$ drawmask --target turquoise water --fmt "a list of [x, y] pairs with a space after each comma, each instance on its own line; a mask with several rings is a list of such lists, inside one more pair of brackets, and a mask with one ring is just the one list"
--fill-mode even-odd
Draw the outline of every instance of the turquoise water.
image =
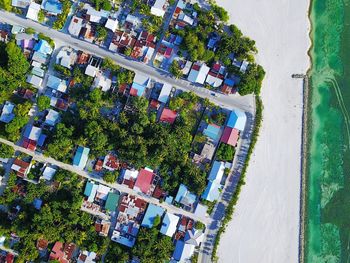
[[349, 149], [350, 145], [349, 127], [350, 95], [350, 0], [313, 0], [310, 16], [313, 28], [311, 35], [314, 44], [310, 53], [313, 65], [311, 71], [311, 128], [307, 192], [306, 235], [306, 262], [350, 262], [350, 153]]

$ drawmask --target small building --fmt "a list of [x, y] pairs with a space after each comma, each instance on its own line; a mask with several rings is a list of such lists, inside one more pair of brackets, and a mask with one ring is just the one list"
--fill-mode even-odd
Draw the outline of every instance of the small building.
[[34, 49], [36, 51], [44, 54], [49, 55], [53, 52], [53, 50], [49, 43], [46, 40], [40, 39], [38, 43], [35, 44]]
[[118, 204], [120, 195], [117, 193], [113, 192], [109, 192], [108, 195], [105, 206], [105, 209], [109, 211], [115, 211]]
[[112, 189], [107, 186], [100, 184], [99, 183], [96, 193], [95, 200], [100, 201], [106, 201], [111, 190]]
[[113, 20], [115, 19], [108, 18], [106, 22], [105, 27], [113, 32], [115, 32], [118, 28], [118, 20]]
[[27, 149], [34, 151], [35, 150], [37, 146], [42, 146], [44, 141], [46, 137], [46, 135], [42, 134], [42, 129], [38, 127], [31, 125], [27, 125], [23, 135], [23, 139], [22, 146]]
[[215, 88], [220, 87], [222, 85], [223, 81], [223, 76], [210, 72], [209, 72], [206, 79], [206, 83]]
[[73, 16], [69, 25], [68, 30], [69, 34], [70, 34], [76, 37], [79, 37], [81, 30], [83, 26], [83, 19], [76, 16]]
[[76, 53], [73, 49], [67, 47], [63, 47], [59, 52], [56, 57], [56, 64], [60, 64], [62, 66], [66, 68], [71, 69], [75, 62], [77, 58], [77, 54]]
[[77, 247], [76, 246], [74, 243], [64, 244], [61, 242], [56, 242], [50, 253], [49, 258], [50, 262], [52, 260], [56, 260], [63, 263], [67, 263], [70, 262]]
[[67, 89], [67, 85], [66, 81], [59, 78], [53, 75], [49, 75], [48, 78], [47, 83], [47, 87], [48, 87], [55, 90], [59, 91], [63, 93], [65, 93]]
[[179, 220], [179, 216], [175, 215], [171, 213], [167, 212], [164, 217], [162, 223], [161, 230], [160, 228], [160, 233], [161, 233], [170, 237], [171, 237], [175, 234]]
[[141, 169], [138, 175], [135, 183], [134, 190], [139, 191], [145, 194], [152, 194], [150, 193], [152, 186], [153, 180], [155, 176], [152, 169], [147, 168], [143, 168], [145, 169]]
[[202, 198], [208, 201], [212, 202], [216, 200], [218, 200], [222, 186], [221, 181], [223, 177], [225, 169], [225, 164], [226, 163], [222, 162], [215, 161], [209, 174], [208, 179], [209, 181], [207, 186], [205, 190], [202, 195]]
[[102, 167], [110, 171], [114, 171], [120, 167], [120, 165], [119, 161], [115, 155], [111, 153], [110, 153], [106, 155], [103, 161]]
[[201, 242], [203, 242], [204, 238], [204, 234], [202, 230], [198, 230], [194, 228], [190, 229], [192, 230], [187, 230], [186, 234], [184, 239], [185, 243], [194, 245], [195, 247], [200, 246]]
[[86, 10], [86, 19], [90, 22], [96, 23], [100, 23], [102, 19], [107, 19], [109, 16], [109, 12], [105, 10], [102, 10], [98, 11], [90, 5], [86, 3], [85, 5], [84, 3], [83, 9]]
[[235, 129], [236, 128], [225, 127], [223, 134], [220, 140], [222, 142], [229, 145], [236, 147], [238, 141], [239, 135], [239, 130]]
[[137, 83], [133, 82], [133, 83], [130, 90], [130, 95], [133, 96], [139, 96], [139, 97], [143, 95], [145, 91], [146, 87]]
[[30, 170], [31, 166], [31, 162], [29, 163], [19, 159], [15, 159], [11, 167], [12, 170], [15, 171], [17, 176], [24, 178], [26, 178], [26, 177]]
[[164, 108], [161, 114], [160, 118], [160, 122], [165, 122], [171, 124], [173, 124], [175, 122], [177, 115], [176, 111], [171, 110], [167, 108]]
[[95, 223], [95, 229], [97, 233], [101, 236], [107, 237], [108, 235], [111, 223], [111, 222], [101, 219], [97, 219]]
[[15, 7], [22, 8], [26, 8], [30, 5], [31, 1], [32, 0], [12, 0], [11, 5]]
[[96, 257], [98, 255], [94, 252], [85, 251], [81, 251], [78, 258], [77, 263], [95, 263], [96, 261]]
[[204, 82], [210, 69], [205, 63], [201, 63], [197, 62], [198, 63], [193, 64], [192, 68], [187, 79], [192, 82], [197, 83], [204, 84]]
[[82, 170], [84, 169], [88, 160], [88, 156], [90, 151], [90, 149], [82, 146], [78, 146], [76, 153], [73, 160], [73, 166], [74, 166]]
[[5, 123], [9, 123], [10, 122], [15, 118], [15, 114], [13, 113], [15, 106], [14, 104], [8, 101], [6, 101], [2, 109], [0, 117], [0, 121]]
[[85, 70], [85, 74], [91, 77], [95, 77], [99, 71], [99, 68], [89, 64], [86, 68]]
[[49, 126], [54, 126], [58, 123], [60, 116], [60, 115], [57, 111], [50, 109], [49, 109], [45, 119], [45, 124]]
[[207, 128], [204, 129], [203, 134], [205, 135], [214, 141], [217, 141], [220, 137], [220, 131], [221, 127], [215, 124], [208, 124]]
[[38, 15], [41, 9], [40, 5], [34, 2], [31, 2], [28, 9], [26, 16], [26, 18], [30, 19], [34, 21], [38, 21]]
[[157, 206], [153, 204], [149, 204], [149, 205], [144, 216], [141, 226], [148, 228], [152, 228], [154, 223], [154, 221], [157, 216], [162, 217], [164, 213], [165, 209], [161, 207]]
[[156, 16], [163, 17], [165, 13], [166, 5], [166, 0], [156, 0], [154, 4], [151, 8], [151, 14], [155, 15]]
[[48, 60], [48, 55], [37, 51], [35, 51], [32, 56], [32, 60], [35, 61], [39, 62], [41, 64], [47, 64]]
[[177, 240], [176, 243], [175, 249], [172, 256], [174, 259], [175, 260], [179, 262], [190, 262], [195, 250], [195, 246], [191, 244], [188, 244], [181, 240]]
[[101, 88], [101, 90], [105, 92], [111, 89], [112, 81], [107, 74], [99, 72], [95, 77], [95, 78], [92, 85], [93, 88]]
[[169, 98], [170, 94], [172, 90], [172, 86], [170, 84], [166, 83], [164, 83], [161, 89], [161, 91], [159, 95], [158, 100], [159, 101], [165, 104], [166, 104]]
[[54, 15], [58, 16], [57, 15], [62, 13], [62, 3], [60, 1], [56, 0], [44, 0], [41, 5], [42, 9], [43, 9], [50, 14]]
[[242, 131], [244, 130], [247, 118], [246, 114], [244, 112], [237, 109], [236, 109], [232, 111], [231, 110], [226, 126], [227, 126], [231, 128], [234, 128], [240, 131]]
[[86, 184], [84, 192], [84, 194], [87, 198], [87, 201], [91, 203], [94, 201], [95, 197], [98, 187], [99, 186], [92, 181], [88, 181]]
[[181, 204], [188, 208], [192, 208], [195, 203], [197, 199], [197, 196], [189, 191], [185, 185], [181, 184], [179, 188], [176, 196], [175, 199], [176, 202]]
[[57, 171], [57, 170], [49, 166], [46, 166], [44, 169], [42, 176], [42, 178], [48, 181], [51, 181], [56, 173]]
[[43, 80], [42, 78], [35, 75], [28, 75], [28, 78], [27, 76], [26, 82], [30, 84], [34, 87], [39, 89], [40, 87], [41, 89]]

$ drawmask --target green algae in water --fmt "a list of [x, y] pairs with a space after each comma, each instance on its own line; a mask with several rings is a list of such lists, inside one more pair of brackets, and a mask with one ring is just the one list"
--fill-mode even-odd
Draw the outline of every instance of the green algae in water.
[[312, 133], [310, 140], [309, 164], [308, 171], [306, 229], [305, 258], [306, 262], [350, 262], [350, 156], [349, 146], [350, 79], [350, 1], [334, 0], [313, 0], [311, 10], [311, 17], [313, 30], [311, 35], [314, 43], [311, 53], [313, 66], [311, 71], [312, 89], [311, 107]]

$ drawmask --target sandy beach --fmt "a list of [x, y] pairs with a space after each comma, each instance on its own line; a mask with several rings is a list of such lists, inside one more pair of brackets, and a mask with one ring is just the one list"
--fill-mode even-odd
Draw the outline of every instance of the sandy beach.
[[264, 67], [266, 74], [262, 94], [262, 98], [264, 105], [264, 117], [262, 129], [247, 173], [246, 184], [243, 188], [233, 218], [222, 237], [218, 252], [219, 262], [238, 262], [247, 263], [262, 262], [266, 263], [281, 262], [298, 262], [299, 228], [301, 148], [302, 109], [302, 81], [290, 78], [293, 73], [301, 73], [305, 74], [309, 66], [309, 60], [307, 53], [310, 42], [308, 35], [309, 26], [308, 15], [308, 1], [302, 0], [271, 0], [267, 1], [247, 0], [217, 0], [218, 4], [224, 7], [230, 12], [231, 22], [237, 25], [243, 33], [255, 40], [259, 53], [256, 60]]

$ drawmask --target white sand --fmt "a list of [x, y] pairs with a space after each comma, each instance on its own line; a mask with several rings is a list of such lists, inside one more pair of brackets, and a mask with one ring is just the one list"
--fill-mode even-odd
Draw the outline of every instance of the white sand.
[[298, 256], [300, 169], [302, 109], [302, 85], [300, 80], [291, 79], [291, 73], [305, 73], [309, 65], [309, 59], [307, 53], [309, 42], [308, 34], [309, 24], [307, 17], [308, 1], [304, 0], [217, 0], [218, 4], [226, 8], [230, 13], [232, 21], [247, 35], [256, 41], [259, 52], [257, 60], [265, 69], [267, 74], [264, 82], [262, 96], [265, 109], [263, 126], [247, 173], [246, 184], [242, 190], [234, 216], [221, 240], [218, 252], [219, 262], [265, 263], [282, 262], [297, 262]]

